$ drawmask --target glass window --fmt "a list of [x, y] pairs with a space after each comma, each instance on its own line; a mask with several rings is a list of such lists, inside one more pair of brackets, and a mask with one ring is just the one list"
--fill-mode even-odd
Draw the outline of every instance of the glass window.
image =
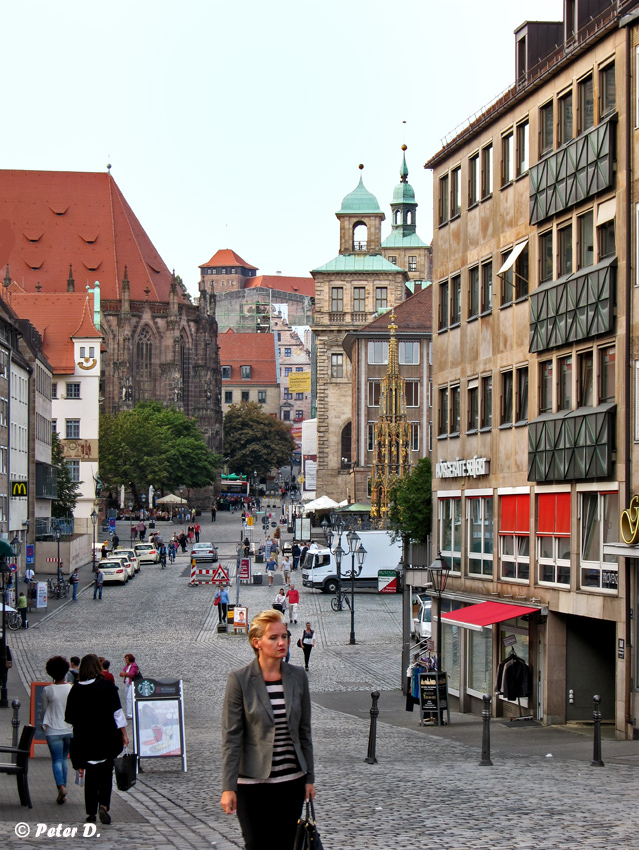
[[[514, 299], [513, 272], [512, 264], [506, 271], [502, 272], [500, 276], [501, 280], [501, 305], [505, 306], [512, 303]], [[511, 254], [513, 249], [510, 248], [501, 254], [501, 264], [503, 265]]]
[[448, 434], [448, 387], [439, 390], [439, 412], [438, 435], [443, 436]]
[[405, 381], [405, 389], [406, 407], [419, 407], [419, 381]]
[[231, 366], [222, 366], [222, 379], [226, 379], [227, 380], [231, 379]]
[[296, 408], [295, 413], [295, 420], [298, 421], [303, 420], [303, 411]]
[[409, 255], [408, 260], [408, 271], [411, 272], [416, 272], [417, 270], [417, 257], [413, 255]]
[[343, 354], [331, 354], [331, 378], [343, 378]]
[[489, 197], [492, 193], [492, 176], [493, 150], [492, 143], [486, 147], [482, 149], [482, 164], [481, 183], [482, 199]]
[[456, 167], [451, 172], [451, 218], [459, 216], [461, 212], [461, 167]]
[[514, 143], [513, 138], [513, 133], [511, 132], [502, 137], [502, 187], [512, 182], [514, 174], [514, 168], [513, 147]]
[[579, 389], [578, 402], [580, 407], [590, 407], [594, 406], [593, 367], [593, 351], [586, 351], [578, 354], [578, 364], [579, 368], [578, 381], [578, 391]]
[[265, 390], [259, 390], [258, 393], [258, 403], [263, 404], [265, 404], [267, 400], [267, 391]]
[[540, 279], [541, 283], [553, 280], [553, 232], [551, 230], [539, 235], [539, 241]]
[[511, 425], [513, 422], [513, 372], [510, 370], [501, 373], [501, 425]]
[[573, 398], [572, 393], [573, 378], [572, 367], [572, 356], [563, 357], [558, 360], [558, 377], [559, 381], [558, 392], [558, 410], [568, 410], [572, 409], [572, 402]]
[[468, 318], [476, 317], [479, 312], [479, 266], [469, 269], [469, 286], [468, 309]]
[[603, 556], [603, 543], [617, 541], [619, 534], [619, 520], [618, 493], [584, 493], [580, 494], [581, 502], [580, 532], [581, 588], [618, 591], [618, 566], [615, 556]]
[[224, 395], [224, 402], [227, 404], [232, 404], [233, 402], [233, 392], [229, 390], [225, 390]]
[[440, 531], [439, 535], [441, 556], [447, 560], [453, 572], [461, 572], [461, 543], [462, 529], [461, 498], [451, 498], [449, 499], [439, 499]]
[[517, 176], [521, 176], [527, 172], [529, 168], [529, 123], [526, 121], [521, 123], [517, 127]]
[[492, 629], [487, 629], [482, 632], [468, 630], [467, 675], [468, 689], [478, 695], [490, 692], [492, 688]]
[[285, 421], [290, 421], [290, 411], [289, 409], [285, 409], [282, 413], [282, 420]]
[[515, 295], [517, 300], [527, 297], [529, 288], [529, 255], [528, 246], [526, 245], [517, 258], [515, 262]]
[[558, 99], [559, 115], [559, 144], [562, 145], [569, 141], [573, 138], [573, 102], [572, 91]]
[[558, 262], [558, 270], [559, 276], [566, 275], [572, 273], [573, 268], [572, 257], [573, 250], [572, 229], [572, 225], [571, 224], [561, 228], [558, 232], [559, 251]]
[[570, 500], [570, 493], [545, 493], [537, 495], [537, 514], [538, 518], [537, 539], [537, 555], [539, 567], [539, 582], [570, 586], [570, 565], [571, 561], [570, 540], [571, 519]]
[[601, 115], [602, 117], [614, 112], [615, 108], [616, 95], [615, 90], [615, 62], [609, 64], [600, 71], [600, 85], [601, 107]]
[[616, 252], [615, 235], [615, 221], [612, 219], [597, 228], [599, 248], [599, 260], [603, 259], [607, 257], [614, 256]]
[[396, 265], [397, 263], [397, 256], [389, 256], [388, 259], [389, 262]]
[[411, 434], [411, 450], [415, 452], [419, 451], [419, 422], [410, 422]]
[[439, 286], [439, 330], [447, 329], [448, 325], [448, 281], [443, 281]]
[[366, 288], [357, 286], [353, 290], [353, 312], [365, 312], [366, 308], [365, 300]]
[[289, 376], [290, 375], [292, 371], [292, 367], [286, 367], [285, 366], [284, 371], [285, 376]]
[[66, 462], [70, 475], [71, 482], [76, 483], [80, 483], [80, 460], [67, 460]]
[[528, 366], [516, 369], [516, 422], [523, 422], [528, 420]]
[[398, 345], [399, 363], [402, 365], [419, 365], [419, 343], [415, 341], [400, 341]]
[[331, 287], [331, 312], [343, 312], [343, 287]]
[[478, 203], [480, 196], [480, 178], [479, 153], [469, 158], [469, 189], [468, 206], [470, 207]]
[[473, 385], [468, 387], [468, 430], [472, 432], [478, 430], [479, 424], [479, 392], [476, 380]]
[[610, 346], [599, 350], [599, 377], [600, 381], [599, 394], [599, 403], [615, 403], [615, 346]]
[[500, 535], [501, 553], [501, 570], [502, 578], [508, 579], [523, 580], [527, 581], [529, 577], [530, 553], [530, 540], [529, 535], [514, 534], [516, 535]]
[[65, 433], [66, 439], [78, 439], [80, 436], [80, 419], [65, 419]]
[[553, 363], [551, 359], [540, 364], [540, 392], [539, 405], [540, 413], [550, 413], [553, 409]]
[[540, 129], [539, 142], [540, 146], [539, 155], [540, 157], [548, 153], [553, 150], [553, 105], [552, 101], [540, 108]]
[[376, 287], [375, 292], [375, 309], [378, 311], [382, 309], [386, 309], [388, 305], [387, 300], [387, 287]]
[[80, 399], [80, 383], [66, 383], [66, 397], [69, 399]]
[[250, 391], [246, 390], [247, 391], [242, 390], [244, 391], [241, 391], [241, 400], [244, 404], [245, 403], [249, 402], [250, 398]]
[[582, 133], [594, 126], [594, 106], [593, 83], [592, 75], [590, 75], [578, 83], [579, 111], [579, 132]]
[[375, 422], [367, 422], [367, 451], [374, 451], [374, 440]]
[[579, 266], [580, 269], [593, 265], [594, 261], [594, 243], [593, 220], [593, 212], [591, 211], [579, 217], [578, 221], [579, 235], [579, 246], [578, 250]]
[[51, 398], [53, 399], [57, 398], [57, 384], [58, 383], [54, 382], [51, 385]]
[[241, 368], [241, 380], [250, 380], [252, 373], [252, 367], [249, 365], [242, 365]]
[[388, 341], [368, 341], [368, 364], [388, 364]]
[[282, 338], [282, 333], [280, 332], [277, 333], [277, 338], [278, 342], [281, 342]]
[[439, 185], [439, 224], [445, 224], [449, 219], [449, 210], [448, 206], [449, 202], [449, 178], [447, 174], [440, 178]]
[[368, 380], [368, 407], [375, 407], [379, 406], [380, 396], [380, 380]]
[[451, 278], [450, 286], [451, 292], [450, 324], [453, 325], [459, 324], [461, 320], [461, 275], [456, 275]]
[[459, 435], [460, 431], [460, 388], [458, 385], [450, 388], [450, 411], [451, 415], [450, 426], [450, 435]]
[[492, 428], [492, 375], [482, 377], [481, 381], [482, 391], [481, 420], [481, 428]]
[[482, 264], [482, 313], [486, 313], [492, 309], [492, 262], [490, 261]]
[[285, 348], [284, 351], [284, 355], [285, 357], [290, 358], [292, 355], [292, 349], [290, 348]]
[[468, 508], [468, 573], [472, 575], [479, 575], [492, 576], [493, 572], [493, 497], [472, 497], [467, 500]]
[[299, 401], [303, 401], [304, 399], [304, 393], [302, 392], [296, 392], [295, 395], [295, 400]]

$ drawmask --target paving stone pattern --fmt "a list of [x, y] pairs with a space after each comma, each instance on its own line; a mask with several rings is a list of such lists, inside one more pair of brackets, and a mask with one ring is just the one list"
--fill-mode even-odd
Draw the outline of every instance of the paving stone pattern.
[[[378, 724], [377, 765], [365, 765], [369, 721], [314, 703], [313, 718], [318, 795], [316, 810], [326, 850], [375, 850], [392, 846], [454, 850], [492, 850], [497, 847], [518, 850], [573, 850], [592, 847], [620, 850], [639, 848], [639, 774], [634, 764], [613, 764], [597, 770], [584, 761], [515, 755], [497, 760], [492, 768], [478, 767], [480, 739], [475, 747], [415, 728], [404, 728], [385, 721]], [[229, 850], [243, 846], [236, 818], [225, 816], [220, 809], [221, 775], [220, 715], [227, 673], [253, 658], [246, 637], [218, 634], [212, 586], [188, 587], [187, 556], [179, 555], [176, 564], [164, 570], [149, 564], [127, 587], [106, 586], [102, 602], [93, 600], [90, 588], [29, 630], [10, 635], [18, 672], [25, 688], [32, 679], [45, 680], [44, 663], [52, 654], [79, 655], [92, 651], [110, 658], [116, 678], [125, 652], [134, 652], [144, 675], [184, 679], [188, 774], [182, 774], [177, 759], [146, 761], [135, 789], [125, 795], [114, 791], [113, 826], [99, 826], [101, 848], [172, 848]], [[399, 597], [356, 593], [356, 646], [349, 646], [350, 612], [332, 613], [329, 597], [303, 589], [297, 573], [301, 599], [298, 627], [292, 626], [292, 663], [302, 663], [302, 652], [294, 645], [307, 619], [314, 625], [317, 644], [311, 656], [309, 678], [313, 694], [341, 693], [346, 701], [353, 692], [399, 688], [401, 635]], [[32, 838], [36, 823], [83, 825], [82, 790], [71, 784], [66, 806], [54, 806], [55, 791], [47, 748], [39, 746], [31, 770], [34, 810], [18, 807], [14, 780], [0, 775], [0, 846], [27, 848], [43, 846]], [[223, 561], [233, 558], [240, 528], [239, 516], [219, 515], [217, 524], [203, 529], [218, 543]], [[241, 603], [248, 606], [250, 617], [273, 602], [277, 591], [267, 586], [241, 587]], [[31, 838], [19, 839], [13, 834], [16, 821], [25, 821], [32, 829]], [[10, 738], [9, 713], [0, 716], [0, 733]], [[66, 848], [75, 841], [59, 839]]]

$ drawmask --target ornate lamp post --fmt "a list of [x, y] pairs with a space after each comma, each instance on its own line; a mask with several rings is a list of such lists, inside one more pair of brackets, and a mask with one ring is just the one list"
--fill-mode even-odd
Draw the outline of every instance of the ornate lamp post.
[[5, 605], [6, 583], [7, 578], [10, 574], [10, 569], [7, 563], [7, 558], [13, 554], [11, 547], [7, 541], [0, 539], [0, 564], [2, 603], [2, 634], [0, 644], [0, 707], [9, 707], [7, 685], [7, 655], [6, 632], [6, 610]]
[[93, 537], [92, 560], [92, 571], [95, 572], [95, 559], [96, 537], [96, 532], [98, 517], [95, 507], [90, 516], [93, 527]]
[[[352, 646], [356, 644], [354, 618], [354, 596], [355, 580], [361, 573], [367, 551], [361, 543], [359, 535], [355, 532], [350, 532], [347, 537], [349, 544], [349, 550], [351, 553], [351, 568], [350, 572], [351, 586], [351, 629], [349, 642]], [[358, 564], [356, 569], [355, 562], [356, 557]]]
[[329, 548], [336, 543], [341, 553], [339, 560], [337, 556], [337, 549], [333, 550], [336, 559], [338, 578], [338, 587], [337, 591], [338, 607], [338, 611], [343, 610], [342, 601], [342, 584], [341, 561], [345, 552], [341, 546], [341, 538], [345, 525], [344, 521], [339, 513], [332, 511], [329, 516], [331, 527], [326, 529], [325, 534]]
[[445, 589], [450, 568], [441, 558], [441, 553], [438, 552], [437, 559], [428, 567], [429, 579], [436, 594], [438, 599], [437, 634], [437, 670], [442, 671], [442, 638], [441, 605], [442, 595]]
[[59, 526], [55, 530], [55, 535], [57, 543], [57, 579], [59, 585], [61, 582], [60, 553], [60, 540], [61, 534]]

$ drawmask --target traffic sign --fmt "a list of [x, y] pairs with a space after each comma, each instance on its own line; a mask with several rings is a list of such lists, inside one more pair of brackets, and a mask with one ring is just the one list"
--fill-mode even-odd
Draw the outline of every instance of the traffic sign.
[[222, 566], [220, 564], [213, 572], [211, 580], [212, 583], [219, 583], [221, 584], [229, 582], [229, 571]]
[[378, 570], [378, 589], [379, 593], [397, 593], [397, 574], [395, 570]]
[[12, 562], [9, 566], [10, 571], [12, 572], [16, 572], [17, 570], [17, 564], [13, 563]]
[[27, 544], [26, 549], [26, 565], [34, 564], [35, 558], [35, 544]]
[[114, 518], [109, 518], [109, 530], [113, 532], [115, 532], [116, 523], [116, 519]]

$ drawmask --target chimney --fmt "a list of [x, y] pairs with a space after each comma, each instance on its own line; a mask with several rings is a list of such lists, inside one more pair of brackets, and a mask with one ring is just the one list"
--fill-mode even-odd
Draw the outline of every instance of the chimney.
[[69, 273], [69, 277], [67, 280], [67, 293], [71, 293], [75, 292], [75, 286], [74, 282], [72, 269], [72, 265], [70, 263]]

